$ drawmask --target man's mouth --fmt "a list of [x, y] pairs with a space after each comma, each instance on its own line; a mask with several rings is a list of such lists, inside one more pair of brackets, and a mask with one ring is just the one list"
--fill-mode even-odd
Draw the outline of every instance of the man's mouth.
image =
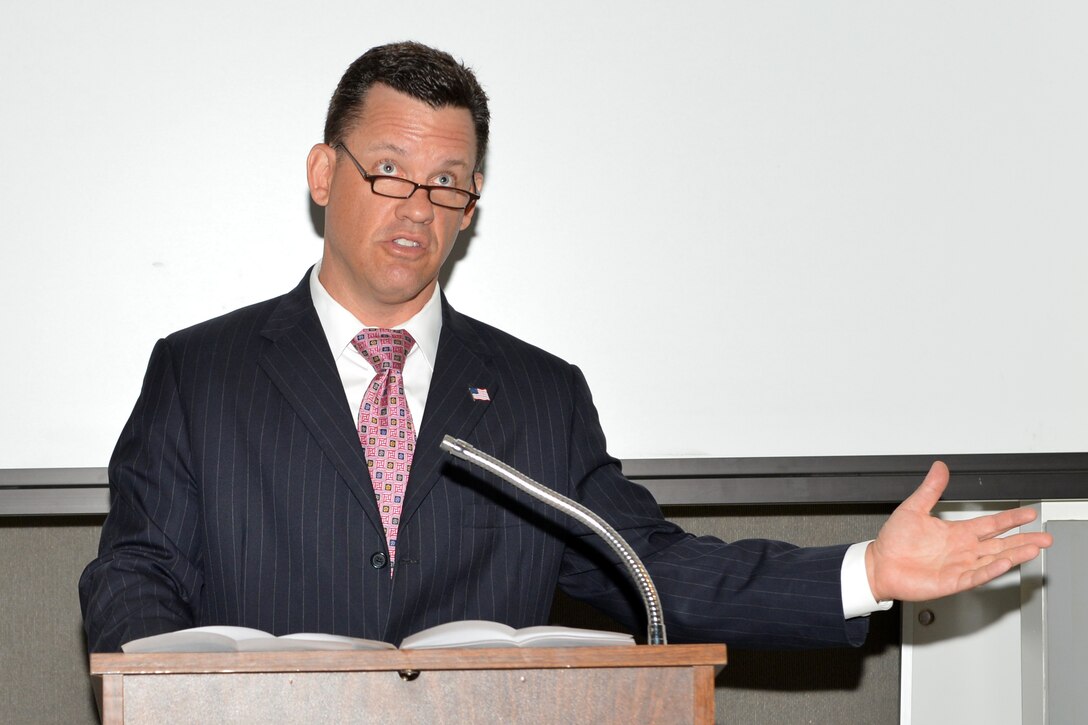
[[418, 242], [401, 237], [392, 239], [393, 244], [401, 247], [410, 248], [417, 248], [421, 246]]

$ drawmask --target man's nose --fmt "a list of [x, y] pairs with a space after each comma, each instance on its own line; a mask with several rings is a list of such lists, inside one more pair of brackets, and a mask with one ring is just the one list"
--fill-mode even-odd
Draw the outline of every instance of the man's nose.
[[423, 188], [416, 188], [410, 196], [400, 201], [397, 211], [399, 217], [418, 223], [429, 223], [434, 217], [435, 209], [429, 198], [429, 192]]

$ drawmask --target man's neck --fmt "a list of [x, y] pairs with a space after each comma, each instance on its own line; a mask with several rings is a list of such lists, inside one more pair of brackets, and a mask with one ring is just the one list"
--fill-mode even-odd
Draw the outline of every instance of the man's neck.
[[414, 297], [404, 302], [385, 304], [374, 300], [365, 301], [360, 299], [348, 290], [336, 285], [331, 285], [319, 271], [318, 278], [324, 288], [335, 301], [351, 313], [365, 326], [392, 329], [400, 327], [407, 321], [419, 313], [434, 294], [437, 284], [437, 280], [432, 281]]

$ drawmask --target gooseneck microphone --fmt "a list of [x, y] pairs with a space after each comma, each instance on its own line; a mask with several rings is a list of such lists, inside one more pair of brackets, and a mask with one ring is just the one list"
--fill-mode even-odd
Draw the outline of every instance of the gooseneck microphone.
[[443, 450], [456, 457], [474, 464], [496, 475], [522, 491], [582, 523], [603, 539], [617, 555], [636, 584], [646, 609], [648, 629], [647, 640], [650, 645], [659, 645], [667, 643], [659, 596], [647, 570], [631, 546], [621, 537], [619, 533], [598, 515], [581, 504], [531, 479], [507, 464], [478, 450], [464, 441], [446, 435], [440, 445]]

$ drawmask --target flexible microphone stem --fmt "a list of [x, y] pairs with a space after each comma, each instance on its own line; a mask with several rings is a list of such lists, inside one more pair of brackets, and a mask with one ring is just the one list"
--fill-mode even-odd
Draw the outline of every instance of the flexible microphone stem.
[[665, 628], [658, 594], [647, 570], [633, 549], [611, 526], [595, 513], [584, 506], [531, 479], [507, 464], [478, 450], [464, 441], [446, 435], [440, 445], [444, 451], [493, 473], [517, 488], [584, 524], [601, 537], [613, 550], [624, 564], [636, 584], [646, 609], [648, 628], [648, 643], [652, 645], [666, 644]]

